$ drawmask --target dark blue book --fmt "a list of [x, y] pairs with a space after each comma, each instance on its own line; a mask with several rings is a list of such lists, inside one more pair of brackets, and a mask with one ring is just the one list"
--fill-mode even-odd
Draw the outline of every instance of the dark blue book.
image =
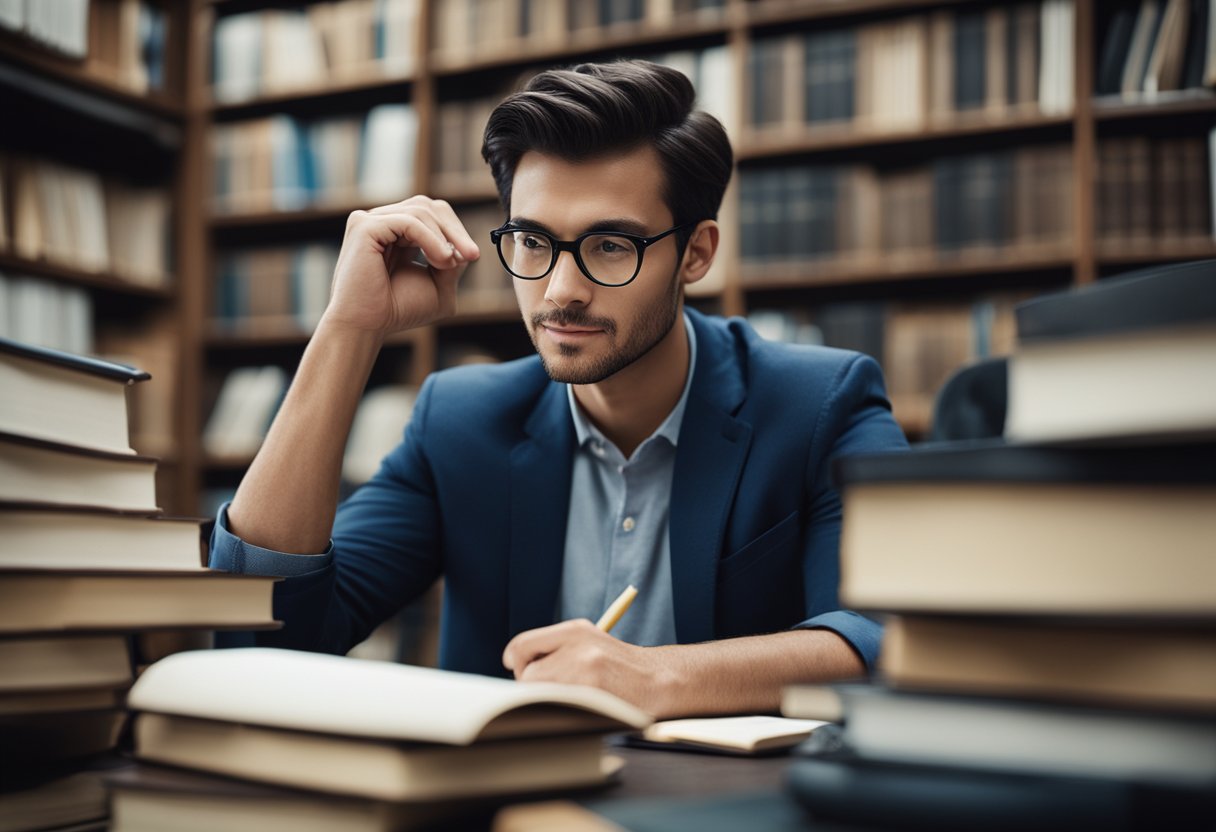
[[1137, 14], [1136, 8], [1129, 4], [1124, 4], [1114, 11], [1101, 41], [1101, 50], [1096, 77], [1096, 94], [1101, 95], [1114, 95], [1120, 93], [1123, 69], [1128, 56]]
[[955, 108], [960, 111], [985, 107], [986, 101], [987, 66], [986, 53], [986, 10], [959, 12], [955, 17], [954, 38], [954, 74]]
[[1203, 789], [1138, 784], [1076, 776], [1047, 776], [1031, 772], [987, 772], [961, 767], [884, 763], [844, 753], [795, 760], [787, 771], [787, 791], [809, 813], [817, 829], [822, 823], [844, 823], [853, 828], [958, 832], [1023, 832], [1029, 828], [1043, 832], [1072, 832], [1083, 829], [1100, 829], [1109, 832], [1153, 831], [1160, 829], [1207, 830], [1216, 816], [1216, 793]]

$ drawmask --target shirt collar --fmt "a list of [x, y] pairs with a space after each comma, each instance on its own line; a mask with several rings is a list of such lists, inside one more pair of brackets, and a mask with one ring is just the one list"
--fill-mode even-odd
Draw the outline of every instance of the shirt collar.
[[[687, 314], [683, 314], [683, 321], [689, 344], [689, 364], [685, 383], [680, 399], [664, 421], [649, 438], [663, 437], [674, 447], [676, 446], [696, 364], [697, 352], [696, 334]], [[581, 448], [593, 439], [607, 442], [601, 431], [592, 424], [578, 404], [571, 384], [567, 384], [568, 401], [575, 429], [578, 444]]]

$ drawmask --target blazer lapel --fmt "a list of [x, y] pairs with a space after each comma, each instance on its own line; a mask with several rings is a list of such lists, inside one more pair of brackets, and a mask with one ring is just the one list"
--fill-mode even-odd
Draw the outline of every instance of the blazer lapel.
[[510, 488], [511, 522], [508, 585], [509, 611], [509, 637], [525, 630], [554, 623], [563, 559], [570, 496], [572, 465], [575, 437], [564, 384], [548, 384], [524, 428], [529, 435], [512, 449], [510, 464]]
[[751, 425], [734, 417], [746, 394], [742, 374], [729, 332], [706, 325], [702, 317], [690, 311], [697, 338], [697, 363], [679, 436], [674, 469], [670, 513], [670, 543], [674, 614], [678, 642], [691, 643], [714, 639], [716, 576], [725, 528], [752, 437]]

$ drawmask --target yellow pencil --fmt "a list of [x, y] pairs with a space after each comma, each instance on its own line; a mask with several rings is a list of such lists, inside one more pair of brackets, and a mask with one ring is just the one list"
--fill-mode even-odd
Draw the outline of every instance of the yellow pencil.
[[605, 632], [609, 632], [616, 624], [630, 606], [637, 594], [637, 589], [632, 585], [628, 585], [616, 599], [601, 616], [595, 626]]

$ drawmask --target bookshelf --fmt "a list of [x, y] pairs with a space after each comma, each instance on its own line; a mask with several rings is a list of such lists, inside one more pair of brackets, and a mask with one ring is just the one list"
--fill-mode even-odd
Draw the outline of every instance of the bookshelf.
[[[1142, 3], [1046, 0], [1016, 3], [952, 0], [651, 0], [609, 3], [562, 0], [424, 0], [378, 3], [365, 0], [193, 0], [186, 4], [148, 1], [165, 12], [170, 45], [162, 92], [134, 90], [111, 49], [95, 42], [113, 23], [91, 27], [90, 58], [72, 60], [0, 28], [0, 89], [42, 101], [6, 152], [26, 153], [54, 128], [35, 129], [48, 107], [62, 111], [55, 126], [86, 118], [107, 136], [90, 149], [46, 148], [90, 169], [112, 171], [120, 160], [162, 159], [160, 181], [172, 191], [175, 265], [172, 284], [154, 287], [60, 262], [24, 259], [0, 249], [0, 271], [84, 288], [108, 320], [172, 322], [175, 342], [173, 508], [190, 513], [211, 508], [201, 496], [234, 487], [248, 458], [208, 455], [200, 439], [228, 372], [243, 367], [274, 364], [289, 373], [303, 351], [316, 310], [291, 307], [302, 293], [314, 298], [350, 211], [420, 192], [447, 199], [478, 236], [498, 209], [493, 185], [478, 160], [479, 132], [490, 106], [529, 74], [550, 65], [623, 56], [665, 59], [694, 76], [703, 104], [723, 117], [735, 147], [738, 168], [720, 217], [727, 231], [717, 270], [688, 301], [699, 309], [731, 315], [784, 314], [789, 322], [883, 352], [882, 341], [864, 339], [892, 325], [904, 338], [920, 312], [956, 335], [950, 346], [920, 345], [948, 366], [967, 356], [964, 321], [987, 321], [981, 339], [995, 349], [1006, 335], [992, 320], [1019, 298], [1153, 263], [1214, 257], [1208, 140], [1216, 121], [1216, 95], [1203, 82], [1150, 94], [1124, 87], [1128, 61]], [[453, 362], [529, 354], [508, 284], [491, 258], [469, 273], [458, 317], [392, 340], [373, 371], [372, 384], [420, 384], [429, 372]], [[237, 159], [237, 180], [262, 183], [226, 206], [216, 205], [216, 143], [227, 131], [237, 156], [272, 135], [305, 147], [320, 146], [329, 189], [318, 195], [297, 181], [275, 184], [274, 151]], [[359, 160], [369, 112], [389, 111], [403, 150], [391, 156], [397, 196], [362, 193]], [[772, 240], [801, 227], [805, 238], [757, 256], [752, 231], [757, 205], [773, 203], [773, 180], [803, 182], [806, 193], [780, 192]], [[1151, 47], [1141, 55], [1143, 78], [1185, 65], [1192, 51], [1183, 25], [1155, 64]], [[931, 389], [898, 414], [912, 439], [925, 436]], [[973, 210], [993, 188], [1014, 188], [1002, 215]], [[264, 73], [249, 77], [240, 47], [253, 43], [262, 52]], [[94, 0], [90, 14], [103, 20], [130, 0]], [[1148, 192], [1148, 215], [1110, 212]], [[948, 212], [937, 216], [944, 188], [968, 189]], [[815, 202], [823, 187], [856, 203]]]
[[0, 24], [0, 104], [7, 123], [0, 142], [0, 266], [6, 334], [19, 339], [136, 363], [153, 373], [157, 382], [134, 390], [130, 404], [134, 449], [160, 458], [156, 502], [174, 514], [194, 511], [196, 469], [190, 463], [190, 448], [195, 445], [187, 401], [192, 378], [189, 346], [175, 337], [191, 312], [182, 288], [204, 280], [188, 257], [190, 232], [203, 219], [194, 206], [189, 161], [203, 135], [190, 130], [184, 101], [188, 15], [180, 4], [158, 0], [97, 0], [80, 6], [77, 18], [63, 5], [58, 18], [14, 19], [10, 3]]

